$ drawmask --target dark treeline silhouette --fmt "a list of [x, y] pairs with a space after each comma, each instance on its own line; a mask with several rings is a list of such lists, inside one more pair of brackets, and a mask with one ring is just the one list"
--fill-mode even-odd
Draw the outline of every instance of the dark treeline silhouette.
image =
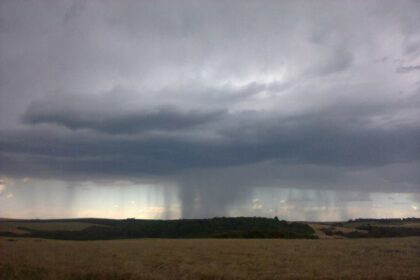
[[384, 218], [380, 219], [364, 218], [351, 219], [346, 223], [353, 223], [351, 222], [361, 223], [359, 222], [367, 223], [372, 222], [370, 223], [389, 224], [401, 224], [411, 222], [415, 223], [419, 223], [420, 222], [420, 218], [410, 217], [408, 218]]
[[[100, 219], [81, 219], [59, 220], [40, 220], [35, 222], [49, 223], [56, 222], [86, 222], [94, 225], [78, 231], [46, 230], [36, 230], [22, 226], [18, 228], [29, 232], [20, 236], [70, 240], [94, 240], [115, 239], [138, 238], [316, 238], [313, 230], [309, 225], [302, 223], [281, 221], [276, 218], [245, 217], [229, 218], [221, 217], [223, 218], [201, 219], [159, 220], [146, 220], [130, 219], [122, 220]], [[0, 235], [7, 236], [17, 236], [16, 234], [4, 232]]]

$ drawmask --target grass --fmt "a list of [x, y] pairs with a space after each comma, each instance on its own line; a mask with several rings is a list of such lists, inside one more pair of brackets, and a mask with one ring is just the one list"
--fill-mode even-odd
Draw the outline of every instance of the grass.
[[420, 279], [420, 237], [405, 238], [355, 239], [288, 240], [274, 239], [258, 240], [228, 239], [186, 239], [182, 240], [166, 239], [140, 239], [101, 241], [66, 241], [25, 238], [0, 238], [0, 279], [146, 279]]

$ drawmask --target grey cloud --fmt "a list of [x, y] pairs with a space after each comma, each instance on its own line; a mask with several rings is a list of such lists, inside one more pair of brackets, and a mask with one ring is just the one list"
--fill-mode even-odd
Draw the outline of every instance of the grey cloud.
[[416, 71], [420, 70], [420, 65], [411, 65], [409, 66], [402, 66], [398, 68], [397, 68], [396, 72], [399, 73], [407, 73], [409, 72]]
[[320, 68], [320, 72], [323, 74], [328, 74], [342, 71], [350, 67], [353, 61], [353, 55], [348, 51], [344, 50], [340, 49], [342, 50], [337, 51], [337, 55], [327, 63]]
[[385, 57], [374, 59], [373, 62], [376, 63], [382, 63], [387, 61], [388, 59], [389, 61], [389, 57], [383, 56]]
[[384, 1], [379, 5], [374, 1], [267, 1], [262, 4], [255, 1], [118, 1], [109, 2], [95, 1], [45, 2], [0, 1], [0, 176], [99, 180], [103, 178], [150, 177], [168, 178], [180, 184], [184, 215], [223, 214], [231, 204], [245, 199], [253, 187], [265, 185], [297, 188], [368, 189], [372, 191], [405, 191], [418, 192], [420, 183], [416, 172], [420, 155], [420, 97], [413, 87], [416, 81], [420, 18], [418, 1]]
[[99, 95], [91, 94], [58, 94], [48, 95], [31, 102], [21, 118], [25, 124], [55, 124], [73, 130], [86, 129], [113, 134], [131, 134], [154, 130], [160, 131], [189, 129], [220, 120], [227, 112], [229, 105], [245, 100], [262, 91], [280, 91], [287, 88], [287, 84], [282, 85], [277, 83], [263, 84], [253, 82], [240, 86], [225, 85], [217, 86], [201, 86], [193, 83], [186, 86], [175, 87], [147, 93], [117, 88]]
[[[64, 102], [61, 97], [46, 98], [33, 103], [25, 114], [29, 123], [56, 123], [75, 130], [65, 130], [49, 126], [26, 128], [21, 130], [1, 132], [0, 148], [3, 165], [3, 172], [24, 176], [25, 172], [47, 176], [90, 177], [111, 176], [139, 176], [165, 174], [176, 174], [189, 168], [215, 168], [246, 165], [272, 160], [287, 164], [308, 164], [328, 166], [379, 166], [419, 160], [420, 154], [420, 129], [416, 124], [416, 115], [401, 125], [399, 118], [394, 125], [390, 120], [407, 111], [417, 112], [420, 100], [417, 94], [404, 98], [371, 103], [355, 103], [338, 102], [324, 108], [287, 116], [268, 111], [244, 110], [227, 113], [228, 108], [219, 107], [235, 104], [237, 98], [225, 103], [219, 103], [223, 95], [232, 95], [232, 91], [223, 91], [219, 89], [216, 94], [220, 112], [179, 115], [164, 112], [160, 115], [120, 115], [119, 110], [133, 99], [120, 98], [120, 103], [116, 103], [112, 94], [109, 98], [97, 97], [82, 98], [76, 95]], [[277, 89], [275, 85], [250, 85], [238, 91], [252, 97], [261, 90]], [[148, 129], [164, 130], [168, 133], [150, 133]], [[377, 118], [387, 120], [386, 125], [371, 120]], [[86, 132], [77, 128], [90, 128]], [[31, 169], [32, 164], [41, 170]], [[98, 131], [111, 134], [97, 134]], [[108, 106], [115, 103], [114, 107]]]
[[418, 42], [412, 42], [407, 44], [405, 48], [405, 53], [408, 55], [416, 55], [420, 50], [420, 42], [416, 41]]
[[412, 196], [412, 200], [415, 202], [420, 203], [420, 193], [413, 193]]
[[[361, 126], [363, 122], [362, 114], [356, 110], [348, 109], [348, 115], [328, 111], [283, 119], [270, 117], [254, 112], [243, 112], [226, 115], [213, 126], [206, 127], [205, 131], [212, 130], [218, 136], [214, 140], [189, 136], [182, 133], [173, 135], [169, 134], [144, 135], [121, 137], [109, 137], [86, 132], [74, 133], [66, 131], [59, 133], [49, 130], [38, 130], [2, 133], [0, 144], [0, 150], [13, 158], [8, 160], [19, 164], [19, 155], [27, 157], [27, 162], [34, 161], [47, 168], [58, 169], [69, 173], [82, 174], [97, 173], [133, 175], [140, 174], [176, 173], [187, 168], [207, 168], [250, 164], [267, 160], [277, 160], [284, 163], [298, 163], [346, 166], [377, 166], [399, 162], [418, 160], [420, 155], [420, 128], [404, 127], [382, 127]], [[204, 132], [198, 129], [195, 133], [200, 134]]]
[[50, 111], [47, 106], [38, 104], [32, 104], [25, 113], [24, 118], [25, 122], [31, 124], [38, 124], [47, 123], [60, 125], [73, 130], [82, 129], [88, 129], [113, 134], [129, 134], [152, 130], [179, 130], [186, 129], [211, 122], [219, 118], [224, 112], [220, 111], [210, 112], [203, 112], [193, 111], [185, 112], [179, 111], [170, 107], [162, 107], [156, 110], [152, 110], [149, 112], [135, 112], [129, 113], [121, 112], [115, 115], [104, 115], [99, 112], [78, 112], [76, 108], [71, 108], [66, 111]]
[[[362, 201], [369, 201], [369, 192], [375, 192], [380, 188], [381, 192], [400, 193], [417, 192], [420, 184], [419, 176], [409, 183], [401, 184], [398, 170], [405, 169], [418, 169], [420, 162], [406, 163], [371, 168], [367, 167], [326, 166], [298, 164], [284, 164], [274, 161], [269, 161], [256, 164], [224, 168], [195, 170], [184, 172], [179, 176], [178, 180], [181, 187], [181, 197], [185, 217], [214, 216], [226, 211], [226, 207], [231, 205], [240, 204], [251, 197], [254, 189], [270, 189], [274, 194], [276, 190], [289, 189], [295, 191], [283, 196], [274, 195], [273, 200], [284, 199], [294, 204], [301, 203], [301, 207], [305, 207], [310, 203], [319, 203], [321, 207], [333, 202], [342, 205], [347, 202]], [[325, 197], [325, 190], [339, 190], [334, 197]], [[203, 205], [216, 205], [219, 207], [200, 207]], [[221, 199], [217, 193], [226, 195]], [[342, 217], [349, 218], [348, 214]]]

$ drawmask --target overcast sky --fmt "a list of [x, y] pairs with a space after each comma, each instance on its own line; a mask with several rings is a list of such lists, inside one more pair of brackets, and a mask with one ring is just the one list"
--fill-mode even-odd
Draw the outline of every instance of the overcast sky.
[[420, 1], [79, 1], [10, 1], [0, 1], [0, 217], [62, 217], [79, 216], [167, 218], [242, 215], [278, 216], [290, 219], [345, 219], [357, 216], [420, 216]]

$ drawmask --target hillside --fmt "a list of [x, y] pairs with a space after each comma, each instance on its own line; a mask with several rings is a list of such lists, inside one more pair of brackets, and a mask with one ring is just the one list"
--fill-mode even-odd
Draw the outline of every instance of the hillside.
[[276, 218], [272, 219], [267, 218], [247, 217], [231, 218], [193, 219], [169, 220], [143, 220], [131, 219], [121, 220], [99, 219], [42, 220], [13, 220], [0, 222], [0, 236], [17, 237], [32, 237], [69, 240], [98, 240], [115, 239], [138, 238], [316, 238], [314, 231], [309, 225], [302, 223], [281, 221]]
[[300, 238], [309, 239], [319, 238], [323, 239], [356, 238], [372, 238], [395, 237], [420, 236], [420, 219], [416, 218], [398, 219], [358, 219], [345, 222], [290, 222], [267, 218], [255, 217], [240, 217], [232, 218], [220, 217], [222, 218], [202, 219], [156, 220], [128, 219], [120, 220], [91, 218], [77, 219], [33, 220], [20, 220], [6, 219], [0, 220], [0, 236], [11, 237], [30, 237], [69, 240], [102, 240], [140, 238], [277, 238], [296, 239]]

